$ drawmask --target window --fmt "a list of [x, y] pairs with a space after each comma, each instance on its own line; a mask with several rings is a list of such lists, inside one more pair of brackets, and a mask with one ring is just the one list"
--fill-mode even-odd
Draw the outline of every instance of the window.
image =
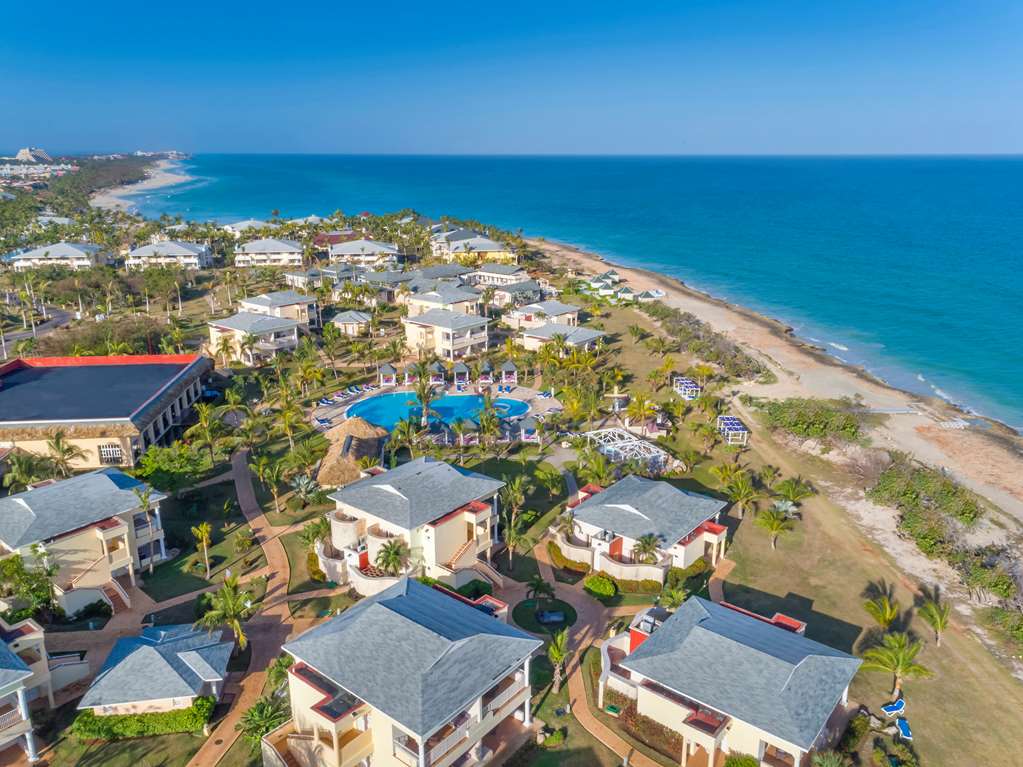
[[113, 444], [99, 445], [99, 455], [101, 463], [105, 464], [120, 465], [123, 461], [123, 452], [120, 444]]

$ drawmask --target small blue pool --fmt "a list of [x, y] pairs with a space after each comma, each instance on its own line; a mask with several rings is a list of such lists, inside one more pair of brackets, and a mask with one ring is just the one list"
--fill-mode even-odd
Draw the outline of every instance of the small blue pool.
[[[413, 392], [392, 392], [375, 395], [352, 405], [346, 413], [349, 417], [358, 416], [375, 425], [391, 431], [399, 421], [412, 417], [421, 417], [421, 407], [418, 399]], [[450, 425], [459, 421], [468, 420], [475, 421], [483, 408], [483, 397], [479, 395], [444, 395], [431, 402], [431, 408], [436, 414], [430, 420], [440, 420]], [[513, 399], [499, 398], [493, 401], [496, 412], [501, 418], [512, 418], [524, 416], [530, 410], [527, 403]]]

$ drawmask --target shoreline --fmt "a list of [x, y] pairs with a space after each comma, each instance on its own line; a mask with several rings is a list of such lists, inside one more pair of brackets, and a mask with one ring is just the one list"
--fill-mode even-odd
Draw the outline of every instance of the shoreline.
[[[664, 291], [663, 304], [694, 314], [769, 366], [779, 380], [773, 384], [745, 383], [733, 388], [752, 396], [836, 398], [843, 397], [861, 398], [865, 406], [872, 411], [884, 411], [884, 422], [872, 430], [874, 445], [908, 453], [924, 462], [941, 468], [1018, 520], [1023, 521], [1023, 439], [1013, 428], [997, 420], [968, 411], [937, 396], [911, 392], [889, 384], [862, 367], [846, 363], [796, 335], [791, 327], [776, 319], [693, 288], [678, 279], [642, 268], [626, 266], [569, 244], [529, 236], [526, 241], [554, 264], [583, 273], [596, 274], [613, 267], [633, 290], [658, 289]], [[983, 422], [988, 428], [951, 429], [946, 425], [959, 419]]]
[[90, 206], [105, 210], [127, 210], [134, 206], [128, 198], [158, 189], [188, 182], [194, 178], [181, 170], [181, 162], [162, 158], [147, 170], [147, 178], [137, 183], [122, 185], [94, 192], [90, 198]]

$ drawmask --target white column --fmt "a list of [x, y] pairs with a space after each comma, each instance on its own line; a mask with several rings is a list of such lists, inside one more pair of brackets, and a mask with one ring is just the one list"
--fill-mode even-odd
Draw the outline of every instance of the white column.
[[425, 738], [420, 736], [418, 743], [418, 767], [427, 767], [425, 744]]
[[161, 559], [166, 559], [167, 557], [165, 546], [165, 542], [164, 538], [160, 538], [159, 541], [160, 545]]
[[[27, 721], [31, 721], [26, 692], [24, 687], [17, 689], [17, 695], [19, 712], [23, 720]], [[39, 759], [36, 749], [34, 737], [34, 732], [30, 729], [25, 735], [26, 751], [29, 762], [35, 762]]]
[[531, 657], [527, 657], [524, 667], [525, 686], [527, 690], [527, 694], [524, 706], [524, 717], [523, 722], [528, 728], [531, 724], [532, 719], [531, 714], [531, 697], [530, 668]]

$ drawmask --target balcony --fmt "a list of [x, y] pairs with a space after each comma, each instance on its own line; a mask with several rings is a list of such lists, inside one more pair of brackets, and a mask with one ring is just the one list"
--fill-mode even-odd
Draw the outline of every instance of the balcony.
[[484, 695], [483, 702], [484, 717], [493, 714], [498, 714], [509, 702], [520, 699], [526, 690], [523, 676], [520, 672], [516, 673], [506, 678], [494, 688]]
[[428, 764], [434, 764], [439, 762], [446, 756], [461, 745], [465, 745], [464, 741], [468, 738], [470, 730], [478, 723], [477, 719], [464, 711], [450, 723], [444, 727], [427, 741]]
[[366, 533], [367, 537], [383, 541], [387, 541], [399, 537], [397, 534], [391, 533], [377, 525], [374, 525], [367, 528]]
[[21, 714], [16, 705], [7, 704], [0, 708], [0, 745], [32, 729], [31, 728], [31, 722], [22, 718]]
[[392, 739], [392, 754], [396, 760], [409, 767], [420, 767], [418, 751], [418, 744], [409, 737]]
[[275, 351], [294, 347], [297, 343], [297, 338], [291, 335], [287, 336], [268, 338], [262, 337], [255, 345], [256, 349], [264, 351]]

